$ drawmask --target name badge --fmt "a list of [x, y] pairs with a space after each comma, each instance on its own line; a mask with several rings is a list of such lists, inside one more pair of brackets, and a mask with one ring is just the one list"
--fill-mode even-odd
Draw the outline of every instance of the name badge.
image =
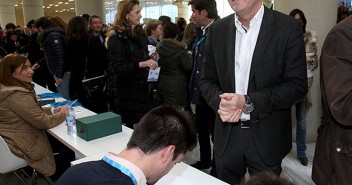
[[160, 71], [160, 67], [156, 67], [153, 71], [153, 69], [149, 69], [149, 72], [147, 81], [150, 82], [157, 82], [159, 77]]

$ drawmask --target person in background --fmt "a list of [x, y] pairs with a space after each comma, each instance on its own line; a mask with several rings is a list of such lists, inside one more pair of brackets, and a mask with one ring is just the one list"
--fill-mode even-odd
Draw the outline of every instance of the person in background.
[[25, 56], [17, 54], [9, 54], [1, 60], [0, 65], [0, 114], [2, 115], [0, 119], [0, 134], [8, 145], [12, 153], [18, 157], [25, 159], [28, 164], [38, 172], [46, 176], [53, 175], [56, 169], [52, 148], [46, 135], [45, 130], [52, 128], [60, 124], [65, 120], [67, 111], [66, 107], [62, 106], [57, 108], [45, 107], [39, 107], [34, 90], [31, 84], [33, 73], [30, 62]]
[[104, 24], [103, 22], [103, 26], [102, 31], [104, 35], [106, 35], [111, 26], [111, 24]]
[[7, 23], [5, 26], [5, 31], [10, 30], [11, 30], [15, 31], [16, 27], [17, 26], [13, 23]]
[[49, 90], [53, 92], [57, 92], [57, 89], [55, 85], [55, 81], [53, 77], [49, 72], [45, 58], [44, 51], [40, 49], [40, 45], [37, 41], [38, 33], [38, 29], [34, 26], [35, 20], [30, 20], [27, 24], [26, 26], [29, 32], [29, 43], [25, 46], [21, 47], [21, 53], [28, 53], [28, 59], [31, 63], [32, 64], [32, 68], [35, 72], [33, 75], [33, 82], [34, 82], [43, 87], [48, 87]]
[[0, 59], [7, 55], [7, 51], [4, 49], [5, 43], [5, 35], [1, 26], [0, 27]]
[[117, 75], [116, 86], [118, 90], [115, 95], [115, 112], [121, 115], [123, 124], [124, 122], [128, 127], [133, 128], [133, 125], [139, 122], [143, 115], [155, 106], [153, 103], [153, 88], [152, 84], [147, 82], [147, 78], [149, 73], [149, 69], [154, 69], [159, 65], [153, 60], [148, 57], [148, 41], [144, 31], [140, 24], [141, 12], [140, 2], [137, 0], [124, 0], [119, 2], [114, 24], [108, 33], [107, 39], [105, 44], [108, 50], [108, 60], [109, 64], [112, 68], [113, 72]]
[[18, 37], [15, 31], [11, 29], [11, 30], [6, 31], [5, 43], [4, 48], [7, 52], [8, 54], [11, 53], [19, 53], [20, 47], [20, 45], [18, 41]]
[[337, 10], [337, 23], [338, 23], [349, 16], [349, 11], [347, 7], [345, 7], [345, 3], [344, 2], [340, 2], [340, 5]]
[[90, 48], [90, 50], [88, 53], [87, 63], [90, 64], [96, 64], [94, 65], [87, 65], [87, 78], [90, 78], [98, 76], [104, 75], [108, 64], [107, 55], [107, 50], [105, 46], [105, 42], [106, 36], [103, 32], [102, 29], [103, 29], [103, 25], [102, 21], [100, 17], [96, 15], [92, 15], [89, 19], [89, 32], [91, 36], [91, 43], [93, 44], [89, 44]]
[[3, 30], [1, 26], [0, 27], [0, 41], [4, 41], [5, 39], [5, 35]]
[[271, 171], [279, 176], [282, 170], [281, 166], [282, 160], [292, 149], [292, 131], [291, 108], [295, 103], [306, 95], [308, 89], [307, 84], [306, 57], [301, 23], [289, 16], [276, 11], [271, 10], [264, 6], [262, 0], [233, 1], [229, 0], [229, 4], [235, 13], [213, 23], [209, 30], [204, 53], [206, 59], [200, 79], [200, 88], [205, 99], [209, 105], [217, 114], [215, 125], [215, 132], [214, 146], [216, 166], [218, 178], [230, 184], [239, 184], [247, 172], [252, 175], [265, 171]]
[[[13, 31], [17, 37], [17, 39], [16, 39], [19, 44], [17, 45], [22, 46], [29, 44], [28, 43], [28, 36], [22, 32], [21, 27], [19, 26], [17, 26], [13, 23], [7, 23], [5, 26], [5, 35], [6, 37], [6, 32], [11, 31]], [[20, 50], [20, 48], [17, 49]]]
[[177, 40], [181, 42], [183, 38], [184, 34], [185, 27], [187, 26], [187, 22], [186, 21], [183, 17], [180, 17], [177, 19], [177, 23], [176, 23], [180, 31], [180, 33], [178, 35]]
[[67, 170], [63, 176], [58, 180], [57, 185], [94, 185], [98, 184], [137, 185], [143, 185], [147, 184], [152, 185], [169, 172], [175, 165], [181, 161], [187, 151], [191, 150], [195, 147], [197, 142], [196, 138], [196, 134], [192, 120], [186, 112], [170, 106], [163, 105], [155, 108], [148, 112], [140, 121], [135, 128], [127, 145], [120, 153], [114, 153], [110, 152], [104, 156], [102, 160], [83, 163], [74, 166]]
[[170, 17], [165, 15], [161, 15], [158, 19], [158, 20], [162, 21], [162, 26], [166, 24], [167, 23], [171, 22], [171, 18]]
[[163, 34], [162, 21], [156, 19], [152, 19], [148, 21], [145, 28], [148, 38], [148, 44], [153, 46], [156, 47], [158, 43], [159, 43], [161, 38]]
[[56, 17], [50, 16], [47, 17], [47, 18], [52, 21], [54, 27], [59, 27], [64, 29], [65, 31], [67, 28], [67, 23], [64, 21], [59, 17], [55, 16]]
[[306, 114], [308, 110], [312, 104], [310, 88], [311, 88], [313, 80], [313, 71], [318, 65], [318, 58], [316, 53], [317, 51], [316, 42], [317, 40], [315, 32], [309, 32], [311, 31], [306, 32], [306, 27], [307, 21], [303, 12], [299, 9], [294, 9], [288, 14], [301, 22], [303, 30], [306, 52], [307, 71], [308, 85], [308, 92], [306, 96], [295, 104], [296, 112], [296, 121], [297, 119], [296, 134], [297, 156], [298, 159], [302, 165], [307, 166], [308, 164], [308, 160], [305, 153], [306, 149]]
[[352, 16], [336, 25], [328, 34], [323, 45], [320, 60], [320, 85], [322, 97], [322, 110], [323, 114], [318, 132], [313, 162], [312, 173], [312, 178], [316, 185], [324, 185], [331, 184], [346, 185], [351, 184], [352, 170], [352, 108], [352, 56], [351, 52], [352, 36]]
[[89, 18], [91, 17], [89, 14], [85, 13], [86, 14], [82, 14], [81, 17], [85, 18], [86, 22], [89, 22]]
[[[88, 31], [88, 23], [82, 16], [78, 16], [71, 18], [67, 26], [66, 37], [67, 46], [66, 65], [70, 72], [71, 71], [69, 87], [70, 93], [70, 99], [74, 100], [77, 99], [85, 107], [97, 113], [107, 112], [107, 103], [104, 99], [95, 100], [87, 99], [85, 96], [83, 87], [82, 80], [99, 76], [104, 75], [106, 64], [102, 63], [105, 61], [95, 60], [89, 57], [97, 53], [96, 47], [102, 44], [100, 39], [95, 39], [95, 37], [90, 35]], [[104, 58], [100, 59], [103, 60]]]
[[196, 39], [196, 23], [192, 22], [188, 23], [185, 29], [184, 34], [182, 41], [183, 42], [187, 44], [187, 49], [192, 52], [192, 48], [194, 44], [194, 42]]
[[188, 74], [192, 71], [193, 62], [192, 61], [192, 55], [188, 54], [186, 44], [176, 40], [179, 32], [177, 25], [173, 23], [166, 23], [163, 28], [163, 38], [157, 47], [157, 52], [160, 58], [158, 63], [160, 67], [159, 86], [162, 99], [164, 104], [172, 105], [176, 106], [180, 108], [184, 108], [189, 105], [188, 96], [188, 83], [187, 78]]
[[[209, 27], [213, 24], [215, 20], [219, 18], [218, 13], [216, 7], [216, 0], [192, 0], [187, 4], [191, 5], [192, 12], [192, 18], [196, 23], [198, 27], [196, 29], [196, 41], [194, 42], [193, 51], [194, 64], [190, 82], [190, 99], [193, 104], [195, 104], [195, 115], [198, 135], [198, 139], [200, 147], [200, 160], [195, 163], [190, 165], [198, 169], [209, 169], [212, 165], [211, 175], [216, 176], [214, 160], [212, 160], [212, 156], [211, 141], [214, 142], [213, 138], [215, 117], [215, 113], [208, 104], [205, 100], [201, 94], [202, 93], [199, 87], [199, 82], [202, 71], [205, 58], [204, 59], [205, 52], [204, 48], [207, 38]], [[210, 135], [212, 137], [210, 140]]]
[[66, 42], [65, 41], [65, 30], [61, 27], [55, 27], [53, 22], [49, 19], [45, 17], [40, 17], [42, 18], [37, 19], [35, 23], [35, 27], [39, 30], [39, 34], [37, 40], [41, 47], [44, 51], [48, 68], [51, 74], [55, 80], [55, 84], [59, 93], [66, 99], [70, 99], [69, 92], [70, 71], [64, 66], [65, 62]]
[[96, 15], [92, 15], [88, 20], [89, 25], [89, 33], [93, 36], [97, 37], [102, 44], [104, 45], [105, 40], [105, 36], [106, 37], [102, 31], [103, 27], [103, 23], [100, 17]]
[[67, 48], [65, 65], [71, 73], [70, 76], [69, 85], [70, 99], [74, 100], [78, 99], [78, 101], [88, 108], [88, 100], [85, 98], [83, 90], [82, 81], [85, 77], [87, 72], [86, 66], [88, 65], [87, 60], [88, 51], [89, 47], [90, 36], [88, 32], [88, 25], [86, 21], [83, 17], [79, 16], [74, 16], [76, 17], [71, 18], [68, 24], [66, 32], [66, 40]]
[[[87, 59], [86, 74], [86, 78], [91, 78], [99, 76], [108, 74], [110, 72], [108, 69], [107, 48], [105, 46], [105, 42], [106, 36], [103, 31], [103, 23], [100, 17], [96, 15], [92, 15], [89, 19], [89, 30], [90, 38]], [[104, 112], [108, 111], [108, 104], [112, 108], [113, 101], [110, 99], [114, 98], [109, 96], [108, 98], [104, 98], [100, 100], [95, 102], [91, 102], [93, 110], [98, 113]]]

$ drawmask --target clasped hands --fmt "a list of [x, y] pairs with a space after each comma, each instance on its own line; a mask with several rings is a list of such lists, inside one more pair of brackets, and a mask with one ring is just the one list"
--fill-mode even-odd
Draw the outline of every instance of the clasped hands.
[[225, 122], [238, 122], [240, 119], [242, 114], [242, 110], [244, 106], [245, 102], [245, 98], [244, 95], [237, 94], [233, 93], [224, 93], [220, 95], [219, 96], [221, 100], [220, 101], [218, 112], [222, 121]]

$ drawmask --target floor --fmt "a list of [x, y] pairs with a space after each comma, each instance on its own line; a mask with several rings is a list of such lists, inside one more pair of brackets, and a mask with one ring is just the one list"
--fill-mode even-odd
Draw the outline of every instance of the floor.
[[[308, 166], [304, 166], [300, 164], [300, 163], [296, 157], [296, 145], [297, 144], [293, 143], [291, 152], [285, 157], [282, 163], [282, 170], [281, 177], [282, 177], [292, 182], [293, 184], [298, 185], [315, 185], [315, 184], [311, 179], [312, 162], [315, 148], [315, 143], [311, 143], [307, 144], [307, 148], [306, 153], [308, 160], [309, 161]], [[199, 157], [199, 152], [197, 152], [198, 146], [197, 147], [194, 151], [187, 153], [183, 161], [187, 163], [187, 164], [191, 164], [195, 162]], [[204, 171], [204, 172], [209, 174], [209, 169], [205, 170]], [[246, 178], [249, 178], [247, 174]]]
[[[296, 146], [293, 142], [293, 147], [291, 152], [284, 158], [282, 165], [283, 170], [281, 176], [282, 177], [287, 179], [297, 185], [315, 185], [311, 179], [310, 175], [311, 177], [312, 161], [314, 152], [315, 144], [307, 144], [307, 150], [306, 152], [309, 162], [308, 166], [302, 166], [299, 162], [296, 157]], [[17, 185], [24, 184], [13, 174], [15, 173], [10, 172], [5, 174], [0, 174], [0, 185]], [[188, 164], [194, 163], [199, 157], [198, 147], [186, 155], [183, 161]], [[37, 185], [47, 185], [48, 183], [41, 175], [37, 180]], [[19, 170], [17, 170], [18, 174], [24, 177], [24, 174]], [[209, 173], [209, 169], [204, 171], [205, 173]], [[25, 178], [26, 181], [29, 182], [29, 178]]]

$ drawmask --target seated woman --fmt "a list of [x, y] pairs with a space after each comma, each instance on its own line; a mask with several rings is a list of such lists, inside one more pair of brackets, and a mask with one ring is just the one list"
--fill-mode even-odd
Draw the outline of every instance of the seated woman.
[[0, 134], [8, 145], [12, 153], [17, 156], [26, 160], [28, 164], [38, 172], [46, 176], [54, 174], [56, 168], [53, 153], [45, 132], [45, 130], [55, 127], [64, 121], [67, 111], [67, 110], [64, 106], [53, 109], [46, 107], [40, 107], [37, 102], [35, 92], [31, 84], [33, 73], [29, 60], [24, 56], [16, 54], [9, 54], [3, 58], [0, 62]]

